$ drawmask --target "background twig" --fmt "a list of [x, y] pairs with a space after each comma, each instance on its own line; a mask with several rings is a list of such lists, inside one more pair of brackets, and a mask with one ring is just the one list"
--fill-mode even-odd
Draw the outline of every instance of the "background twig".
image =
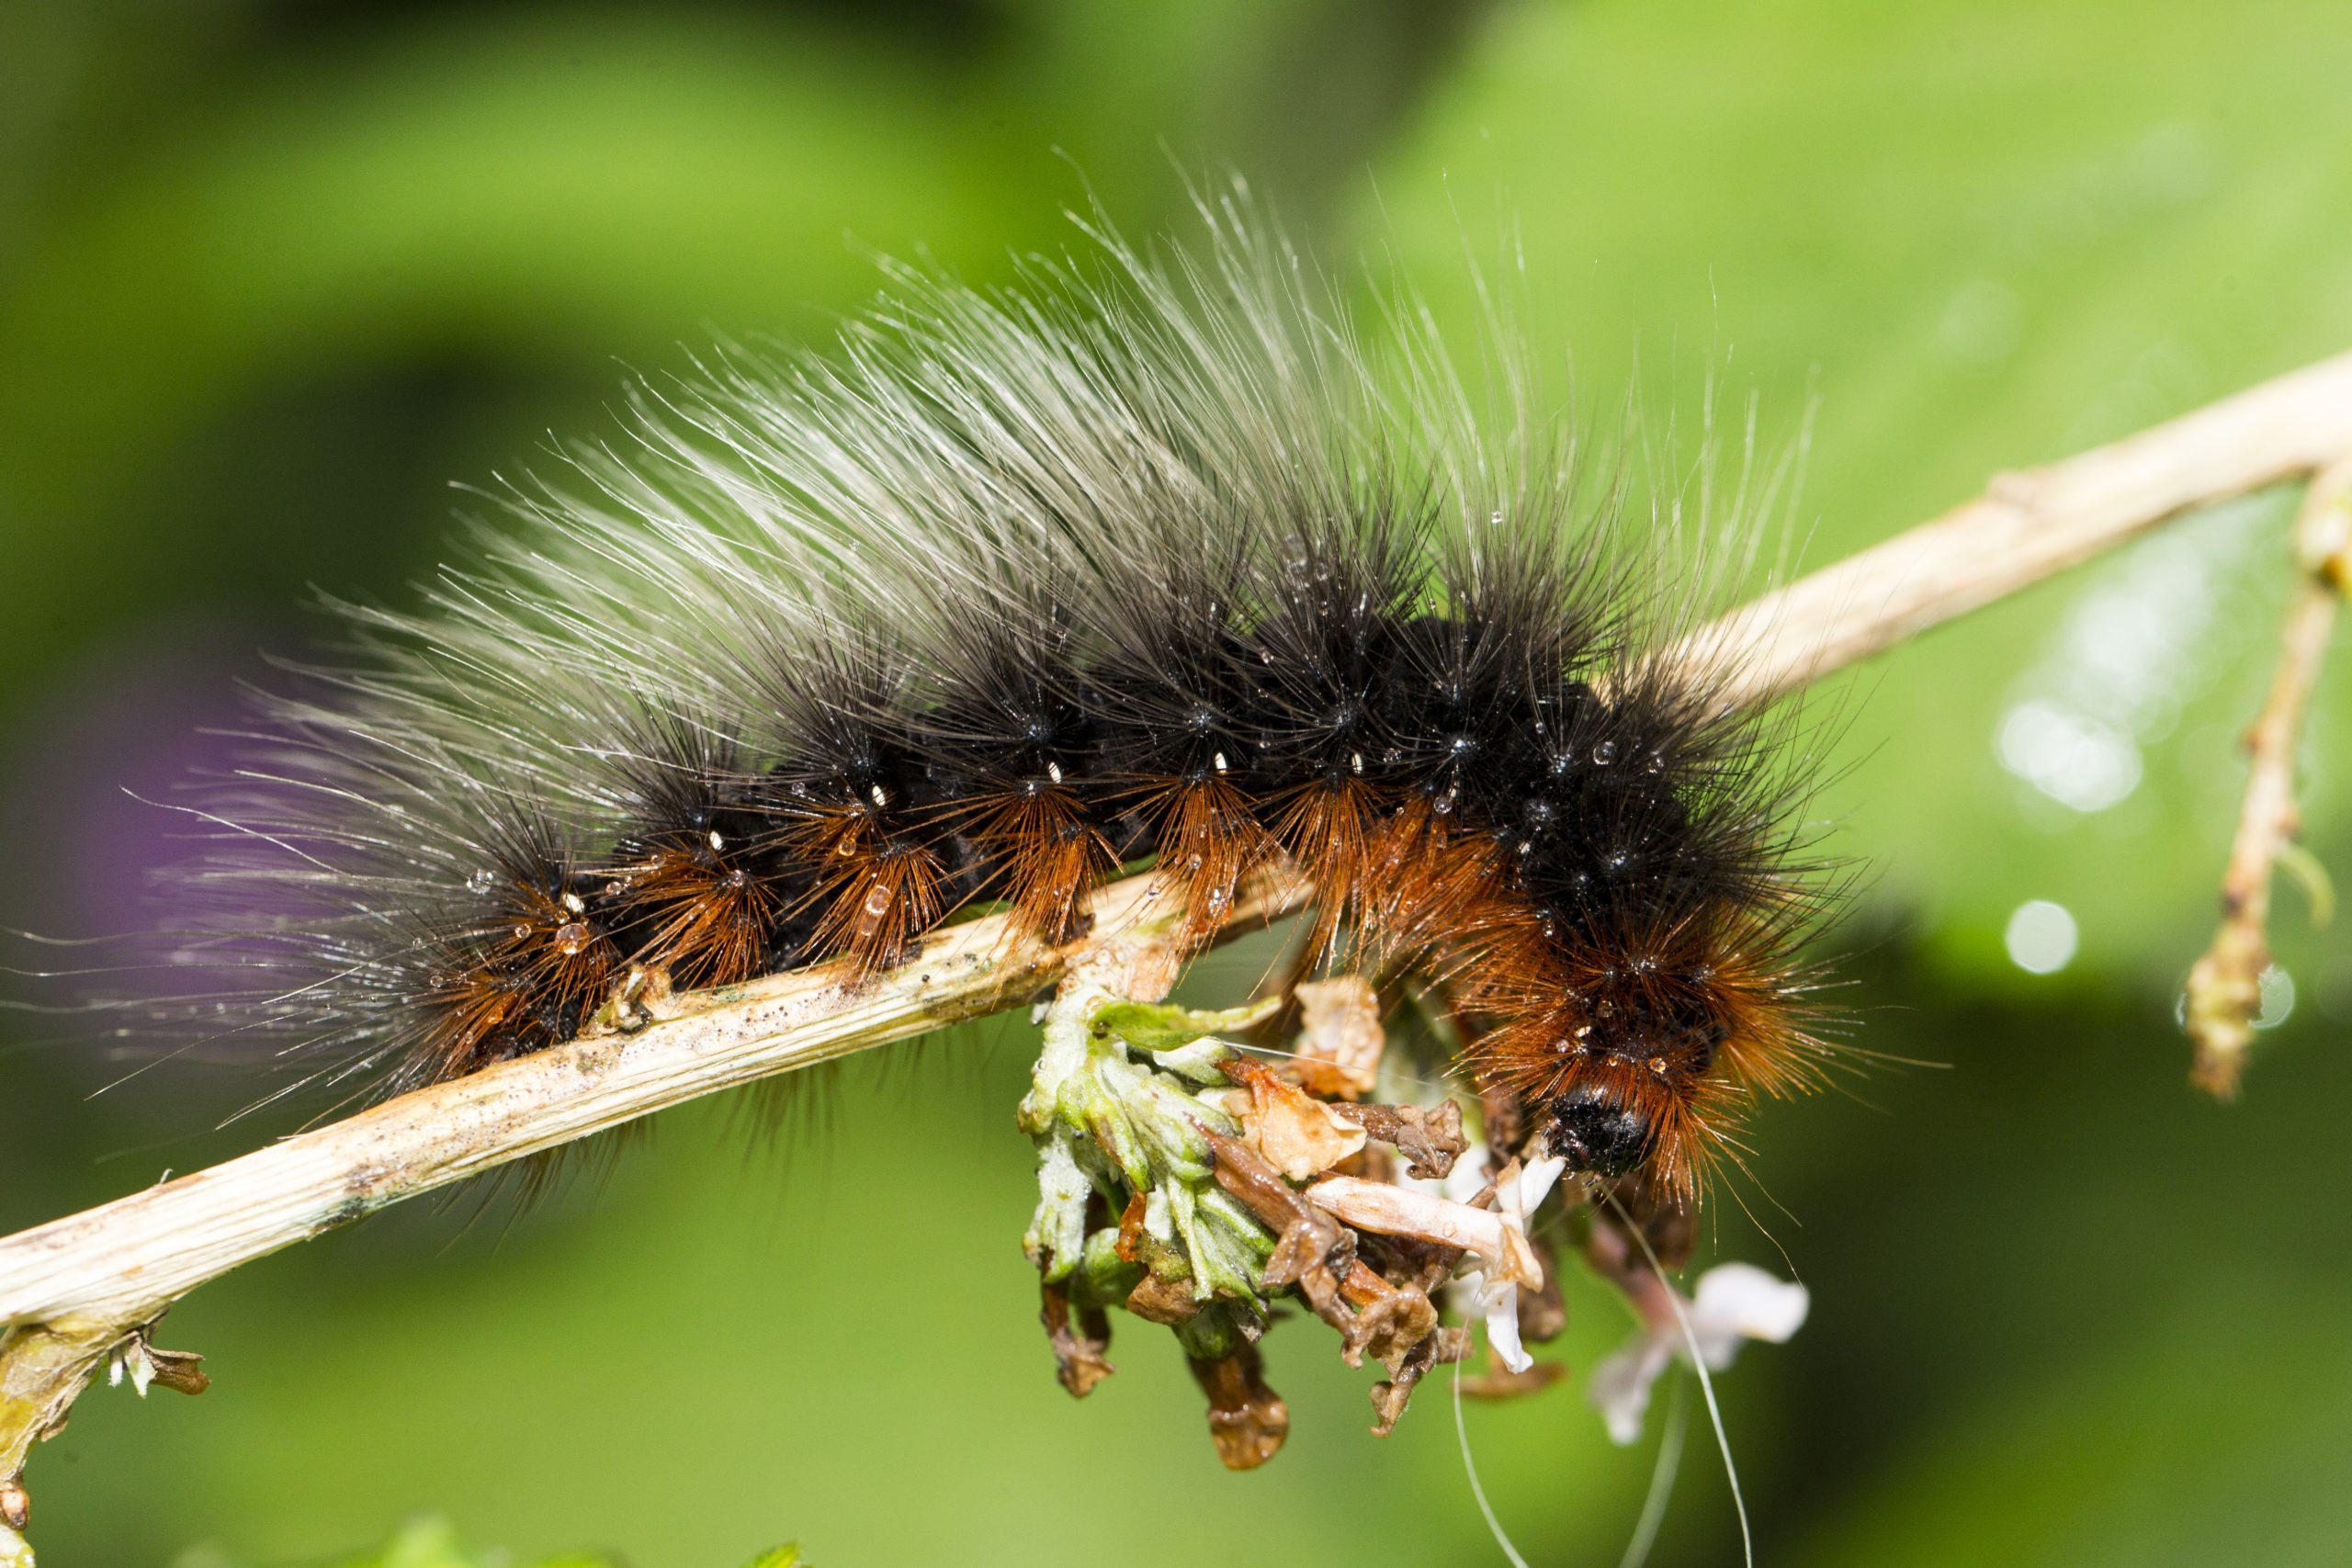
[[[30, 1443], [60, 1427], [73, 1400], [118, 1342], [150, 1323], [182, 1294], [220, 1273], [384, 1207], [704, 1095], [863, 1051], [1023, 1002], [1052, 983], [1073, 960], [1164, 916], [1149, 898], [1150, 879], [1136, 876], [1100, 890], [1093, 905], [1097, 937], [1060, 949], [1015, 941], [1005, 917], [989, 917], [934, 932], [915, 960], [852, 992], [824, 970], [782, 974], [735, 987], [646, 1000], [655, 1021], [631, 1035], [608, 1031], [390, 1100], [352, 1117], [86, 1212], [0, 1240], [0, 1520], [25, 1508], [16, 1480]], [[1305, 887], [1266, 880], [1239, 898], [1224, 931], [1235, 935], [1304, 901]]]
[[[934, 933], [916, 961], [851, 993], [822, 974], [797, 973], [667, 1000], [639, 1033], [597, 1035], [399, 1098], [361, 1114], [0, 1242], [0, 1517], [20, 1524], [26, 1497], [17, 1480], [29, 1444], [61, 1426], [72, 1402], [110, 1352], [189, 1290], [228, 1269], [396, 1202], [700, 1096], [910, 1037], [1021, 1001], [1051, 983], [1087, 946], [1047, 949], [1016, 942], [994, 917]], [[1693, 636], [1678, 656], [1725, 665], [1734, 702], [1761, 704], [2084, 559], [2185, 510], [2314, 471], [2352, 452], [2352, 354], [2296, 372], [2135, 436], [2030, 472], [2001, 476], [1982, 498], [1753, 603]], [[1093, 897], [1101, 931], [1131, 930], [1150, 912], [1148, 874], [1103, 887]], [[1236, 906], [1228, 930], [1277, 916], [1305, 901], [1306, 888], [1267, 883]]]
[[2352, 568], [2352, 455], [2314, 477], [2301, 504], [2291, 536], [2298, 578], [2285, 620], [2280, 655], [2263, 709], [2245, 739], [2252, 765], [2222, 885], [2222, 919], [2212, 942], [2191, 970], [2186, 991], [2186, 1026], [2195, 1052], [2191, 1080], [2222, 1100], [2234, 1097], [2261, 1008], [2261, 980], [2270, 963], [2267, 936], [2273, 868], [2292, 845], [2301, 826], [2294, 791], [2295, 759], [2310, 699]]
[[1683, 647], [1685, 657], [1722, 660], [1732, 700], [1744, 705], [1766, 702], [2079, 563], [2185, 511], [2315, 471], [2352, 452], [2352, 353], [2330, 358], [2122, 440], [2038, 468], [1998, 475], [1981, 497], [1751, 603], [1691, 637]]

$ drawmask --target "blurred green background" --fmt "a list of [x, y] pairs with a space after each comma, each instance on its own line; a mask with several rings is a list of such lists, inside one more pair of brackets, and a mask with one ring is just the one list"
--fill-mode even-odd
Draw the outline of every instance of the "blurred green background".
[[[1533, 338], [1600, 416], [1636, 378], [1657, 406], [1689, 407], [1710, 375], [1787, 450], [1815, 411], [1797, 516], [1816, 565], [1970, 495], [1992, 470], [2065, 455], [2352, 344], [2352, 19], [2339, 0], [1797, 0], [1786, 5], [1255, 0], [811, 0], [772, 6], [13, 0], [0, 19], [0, 779], [8, 923], [76, 935], [141, 925], [140, 869], [174, 852], [164, 814], [137, 803], [208, 752], [260, 649], [302, 647], [304, 585], [391, 596], [435, 563], [458, 481], [529, 465], [550, 432], [600, 432], [626, 370], [662, 371], [718, 334], [819, 338], [876, 288], [875, 254], [923, 255], [980, 281], [1065, 242], [1086, 185], [1131, 231], [1180, 222], [1183, 171], [1237, 166], [1329, 257], [1395, 254], [1450, 322], [1470, 320], [1464, 253], [1510, 276]], [[1815, 1314], [1792, 1346], [1749, 1353], [1722, 1390], [1764, 1557], [1782, 1563], [2332, 1563], [2352, 1560], [2351, 944], [2282, 894], [2271, 1024], [2242, 1105], [2193, 1099], [2173, 1014], [2179, 979], [2203, 941], [2285, 581], [2278, 495], [2199, 518], [1879, 661], [1830, 694], [1843, 763], [1821, 807], [1871, 880], [1839, 947], [1862, 1044], [1915, 1061], [1762, 1120], [1755, 1182], [1715, 1210], [1705, 1248], [1802, 1276]], [[942, 1043], [831, 1085], [771, 1154], [748, 1158], [726, 1107], [680, 1111], [613, 1178], [520, 1219], [415, 1207], [240, 1271], [175, 1311], [162, 1342], [203, 1350], [218, 1384], [202, 1401], [95, 1391], [29, 1470], [45, 1563], [288, 1562], [359, 1549], [420, 1512], [527, 1558], [593, 1549], [649, 1568], [733, 1563], [793, 1537], [820, 1563], [1492, 1562], [1439, 1387], [1383, 1442], [1327, 1337], [1294, 1328], [1270, 1342], [1295, 1435], [1265, 1472], [1220, 1472], [1172, 1344], [1128, 1325], [1113, 1382], [1075, 1405], [1055, 1386], [1018, 1238], [1032, 1198], [1028, 1151], [1010, 1122], [1025, 1069], [1018, 1028]], [[23, 1020], [0, 1061], [0, 1229], [15, 1229], [250, 1145], [282, 1123], [207, 1128], [252, 1088], [225, 1071], [161, 1070], [94, 1099], [114, 1065]], [[1613, 1563], [1634, 1527], [1653, 1455], [1612, 1449], [1575, 1387], [1466, 1416], [1490, 1497], [1533, 1562]], [[2311, 847], [2352, 882], [2352, 658], [2335, 661], [2306, 759]], [[1737, 1550], [1719, 1466], [1696, 1437], [1654, 1562], [1717, 1564]], [[1621, 1309], [1583, 1289], [1564, 1353], [1582, 1369], [1629, 1332]]]

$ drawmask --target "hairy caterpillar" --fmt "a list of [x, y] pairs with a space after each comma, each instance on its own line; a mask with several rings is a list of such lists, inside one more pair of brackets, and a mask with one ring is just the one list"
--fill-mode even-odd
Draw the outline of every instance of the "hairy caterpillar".
[[560, 483], [517, 485], [415, 613], [342, 605], [350, 646], [265, 703], [249, 764], [197, 808], [221, 830], [179, 896], [195, 926], [176, 960], [224, 969], [233, 994], [207, 1001], [206, 1029], [271, 1040], [311, 1078], [389, 1093], [570, 1040], [636, 971], [701, 987], [821, 964], [854, 986], [963, 909], [1001, 902], [1023, 931], [1060, 941], [1086, 929], [1090, 886], [1147, 859], [1193, 937], [1213, 931], [1245, 878], [1281, 863], [1317, 888], [1311, 950], [1430, 977], [1463, 1026], [1463, 1069], [1569, 1166], [1689, 1202], [1731, 1143], [1738, 1098], [1812, 1083], [1824, 1068], [1796, 952], [1831, 903], [1792, 818], [1801, 779], [1758, 720], [1720, 700], [1706, 665], [1666, 655], [1703, 599], [1658, 522], [1594, 484], [1510, 356], [1476, 386], [1403, 299], [1378, 349], [1286, 249], [1232, 202], [1210, 210], [1207, 252], [1155, 264], [1103, 236], [1089, 259], [1035, 266], [1020, 291], [988, 296], [909, 272], [830, 356], [726, 355], [688, 385], [637, 390], [626, 443], [572, 448]]

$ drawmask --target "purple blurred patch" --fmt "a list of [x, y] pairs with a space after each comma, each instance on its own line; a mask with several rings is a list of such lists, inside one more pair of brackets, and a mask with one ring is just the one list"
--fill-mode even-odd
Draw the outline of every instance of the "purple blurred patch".
[[231, 768], [242, 745], [229, 731], [247, 722], [237, 682], [268, 678], [258, 649], [266, 633], [249, 624], [199, 618], [152, 626], [136, 643], [116, 642], [30, 696], [0, 742], [0, 852], [15, 872], [6, 896], [9, 926], [63, 939], [117, 936], [171, 926], [173, 914], [157, 897], [156, 872], [197, 853], [203, 825], [170, 807], [187, 800], [190, 780]]

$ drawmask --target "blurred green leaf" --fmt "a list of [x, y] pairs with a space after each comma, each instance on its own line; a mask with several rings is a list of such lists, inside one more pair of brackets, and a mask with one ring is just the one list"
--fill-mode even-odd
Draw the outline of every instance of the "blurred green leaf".
[[[322, 1568], [620, 1568], [614, 1559], [571, 1554], [519, 1563], [504, 1551], [469, 1551], [460, 1547], [454, 1528], [444, 1518], [421, 1518], [401, 1528], [381, 1549], [358, 1557], [340, 1558]], [[175, 1557], [172, 1568], [247, 1568], [243, 1562], [211, 1547], [198, 1547]]]
[[805, 1568], [797, 1545], [785, 1545], [762, 1554], [745, 1564], [743, 1568]]
[[[1815, 406], [1797, 525], [1806, 564], [1822, 565], [1973, 495], [1992, 475], [2107, 441], [2352, 344], [2352, 106], [2342, 12], [2304, 0], [2257, 0], [2222, 13], [2191, 4], [1883, 5], [1815, 0], [1793, 6], [1532, 4], [1505, 10], [1391, 158], [1360, 231], [1397, 251], [1446, 320], [1466, 327], [1483, 308], [1459, 260], [1464, 246], [1498, 270], [1541, 355], [1571, 344], [1589, 419], [1633, 376], [1658, 417], [1679, 409], [1687, 442], [1702, 381], [1723, 389], [1716, 430], [1736, 469], [1746, 395], [1759, 394], [1768, 436], [1787, 446]], [[2033, 997], [2115, 978], [2166, 995], [2206, 940], [2243, 767], [2233, 741], [2257, 705], [2288, 576], [2278, 499], [2230, 509], [1938, 632], [1812, 698], [1833, 746], [1829, 851], [1862, 860], [1879, 921], [1918, 937], [1950, 975]], [[2352, 792], [2343, 787], [2348, 660], [2336, 660], [2312, 748], [2306, 821], [2322, 858], [2352, 863]], [[2057, 981], [2024, 975], [2004, 952], [2007, 921], [2030, 898], [2073, 910], [2081, 950]], [[2293, 914], [2281, 922], [2280, 956], [2309, 983], [2328, 953]]]
[[[469, 1551], [460, 1547], [454, 1528], [445, 1519], [426, 1517], [404, 1526], [379, 1551], [359, 1557], [338, 1560], [331, 1568], [622, 1568], [617, 1560], [602, 1556], [570, 1554], [519, 1563], [504, 1551]], [[239, 1562], [211, 1548], [197, 1548], [175, 1558], [173, 1568], [240, 1568]], [[744, 1564], [742, 1568], [805, 1568], [797, 1545], [786, 1545], [766, 1551]]]
[[[2018, 1568], [2201, 1568], [2230, 1562], [2293, 1568], [2352, 1562], [2352, 1511], [2301, 1506], [2341, 1486], [2346, 1455], [2352, 1454], [2352, 1370], [2338, 1298], [2239, 1302], [2211, 1295], [2159, 1332], [2086, 1343], [2081, 1360], [2041, 1385], [2014, 1376], [1994, 1380], [1919, 1450], [1869, 1483], [1849, 1514], [1807, 1542], [1793, 1559], [1826, 1568], [1901, 1562], [1915, 1568], [1998, 1562]], [[2270, 1326], [2258, 1336], [2246, 1331], [2256, 1316]]]
[[[1050, 222], [1064, 175], [1041, 155], [1013, 159], [959, 116], [935, 71], [854, 46], [823, 28], [712, 10], [690, 13], [468, 11], [329, 66], [266, 72], [167, 138], [130, 151], [123, 167], [62, 214], [0, 289], [0, 525], [11, 526], [19, 581], [57, 579], [59, 557], [90, 548], [89, 535], [27, 524], [64, 514], [98, 528], [125, 526], [122, 490], [213, 413], [270, 384], [399, 359], [488, 357], [616, 378], [615, 356], [662, 355], [719, 332], [811, 328], [876, 285], [869, 247], [999, 272], [1009, 238]], [[100, 608], [53, 598], [42, 615], [0, 626], [0, 663], [19, 663], [58, 615]]]

